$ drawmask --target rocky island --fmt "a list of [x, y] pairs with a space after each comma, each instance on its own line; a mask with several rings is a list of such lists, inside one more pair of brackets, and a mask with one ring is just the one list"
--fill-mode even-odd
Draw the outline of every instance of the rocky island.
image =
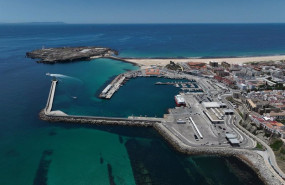
[[91, 47], [69, 47], [49, 48], [45, 48], [36, 50], [29, 52], [26, 53], [26, 56], [33, 59], [40, 59], [40, 60], [36, 62], [41, 63], [50, 63], [69, 62], [83, 60], [89, 60], [93, 58], [103, 57], [107, 57], [112, 55], [116, 55], [119, 53], [115, 50], [113, 50], [109, 48], [99, 47], [89, 46]]

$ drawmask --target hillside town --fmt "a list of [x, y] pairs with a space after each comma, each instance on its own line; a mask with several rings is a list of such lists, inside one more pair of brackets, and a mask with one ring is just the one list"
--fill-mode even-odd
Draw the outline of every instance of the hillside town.
[[243, 64], [230, 64], [224, 61], [220, 63], [210, 60], [208, 64], [199, 62], [180, 63], [184, 68], [184, 72], [194, 75], [214, 79], [225, 87], [233, 89], [233, 96], [231, 100], [238, 105], [245, 108], [243, 110], [256, 126], [264, 128], [265, 130], [282, 138], [285, 137], [284, 131], [285, 115], [285, 85], [284, 87], [285, 79], [284, 75], [285, 71], [285, 61], [254, 62]]

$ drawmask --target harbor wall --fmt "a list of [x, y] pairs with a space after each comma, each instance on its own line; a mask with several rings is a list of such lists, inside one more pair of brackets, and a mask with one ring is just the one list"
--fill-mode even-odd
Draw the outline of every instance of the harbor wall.
[[57, 80], [52, 80], [52, 82], [48, 97], [48, 98], [45, 109], [44, 108], [45, 114], [49, 114], [51, 112], [53, 104], [54, 97], [57, 83]]
[[114, 125], [129, 126], [148, 127], [153, 126], [153, 124], [159, 122], [158, 120], [135, 119], [123, 118], [117, 118], [103, 117], [83, 116], [73, 116], [71, 115], [61, 116], [47, 115], [43, 109], [39, 114], [40, 119], [51, 122], [59, 122], [76, 123], [87, 124], [106, 125]]
[[283, 185], [282, 181], [277, 174], [275, 177], [275, 172], [272, 171], [270, 167], [267, 166], [265, 162], [263, 157], [254, 151], [245, 149], [218, 147], [201, 147], [203, 146], [196, 147], [192, 147], [185, 144], [180, 140], [165, 127], [161, 124], [153, 124], [154, 129], [164, 138], [167, 143], [177, 151], [183, 154], [190, 155], [209, 155], [225, 157], [235, 157], [243, 162], [248, 165], [251, 169], [255, 171], [259, 177], [265, 184], [272, 185]]
[[40, 119], [51, 122], [59, 122], [74, 123], [85, 124], [108, 125], [133, 126], [140, 127], [154, 127], [159, 134], [176, 150], [184, 154], [191, 155], [204, 155], [227, 156], [232, 156], [237, 158], [245, 163], [254, 170], [263, 181], [267, 184], [273, 185], [277, 185], [282, 184], [282, 179], [280, 180], [278, 175], [275, 176], [276, 172], [272, 170], [270, 166], [268, 166], [262, 156], [261, 156], [256, 152], [246, 149], [231, 148], [219, 147], [203, 147], [205, 146], [193, 147], [187, 145], [180, 140], [161, 123], [161, 119], [155, 118], [140, 118], [136, 117], [122, 118], [105, 117], [85, 116], [68, 115], [50, 114], [57, 111], [47, 111], [47, 109], [51, 109], [50, 105], [54, 96], [54, 92], [56, 87], [56, 82], [53, 82], [50, 91], [47, 104], [45, 108], [40, 111], [39, 115]]
[[237, 158], [246, 164], [252, 169], [256, 172], [260, 179], [261, 179], [267, 184], [274, 185], [278, 185], [283, 184], [266, 165], [263, 157], [256, 153], [256, 152], [244, 149], [233, 148], [211, 147], [192, 147], [185, 144], [180, 140], [158, 121], [156, 120], [143, 120], [124, 118], [93, 117], [83, 116], [60, 116], [46, 115], [43, 109], [38, 116], [43, 120], [51, 122], [56, 122], [75, 123], [84, 124], [107, 125], [129, 126], [142, 127], [153, 127], [164, 139], [168, 143], [177, 151], [184, 154], [189, 155], [206, 155], [221, 156], [221, 157], [225, 156], [229, 157], [229, 156]]

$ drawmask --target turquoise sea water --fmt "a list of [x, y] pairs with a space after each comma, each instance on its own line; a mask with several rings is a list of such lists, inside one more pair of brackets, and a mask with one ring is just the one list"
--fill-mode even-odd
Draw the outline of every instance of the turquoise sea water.
[[179, 93], [179, 89], [171, 85], [155, 85], [156, 82], [161, 82], [176, 81], [174, 80], [166, 79], [151, 77], [153, 78], [137, 78], [129, 80], [127, 83], [116, 92], [110, 100], [101, 99], [97, 97], [114, 76], [124, 72], [127, 70], [134, 70], [139, 68], [130, 64], [108, 59], [97, 59], [84, 63], [72, 63], [65, 67], [67, 73], [63, 74], [52, 74], [52, 76], [56, 76], [59, 80], [56, 91], [56, 97], [54, 103], [53, 110], [60, 110], [71, 115], [84, 115], [121, 117], [125, 117], [133, 115], [138, 116], [153, 116], [162, 117], [167, 111], [167, 109], [175, 107], [174, 96]]
[[[158, 80], [154, 78], [132, 80], [119, 90], [110, 101], [98, 99], [96, 95], [113, 76], [136, 67], [129, 64], [111, 60], [101, 59], [93, 61], [51, 65], [39, 64], [25, 57], [25, 52], [37, 48], [52, 46], [99, 45], [112, 47], [119, 50], [122, 56], [143, 56], [148, 57], [155, 56], [159, 57], [172, 56], [245, 55], [249, 53], [254, 55], [271, 54], [283, 54], [285, 25], [153, 25], [78, 25], [44, 26], [6, 25], [0, 27], [0, 82], [1, 86], [0, 95], [0, 126], [0, 184], [6, 185], [39, 184], [44, 185], [71, 184], [97, 184], [101, 185], [110, 184], [144, 184], [148, 182], [155, 184], [226, 184], [262, 184], [254, 173], [242, 163], [233, 158], [227, 158], [204, 156], [189, 157], [179, 154], [166, 144], [156, 132], [150, 128], [134, 128], [68, 124], [46, 122], [39, 120], [38, 113], [45, 105], [49, 91], [51, 77], [45, 73], [60, 74], [60, 81], [56, 92], [55, 107], [70, 113], [85, 114], [99, 114], [107, 116], [126, 116], [130, 114], [159, 116], [166, 112], [167, 107], [174, 106], [173, 95], [177, 92], [174, 86], [159, 87], [152, 84]], [[139, 105], [136, 110], [133, 105]], [[71, 97], [78, 96], [77, 100]], [[162, 91], [164, 96], [159, 96]]]

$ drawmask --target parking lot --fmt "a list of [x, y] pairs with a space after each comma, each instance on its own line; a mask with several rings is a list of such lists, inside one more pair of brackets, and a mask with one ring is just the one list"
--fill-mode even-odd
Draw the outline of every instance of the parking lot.
[[235, 135], [240, 142], [240, 147], [253, 147], [254, 143], [248, 139], [246, 135], [239, 131], [237, 129], [233, 124], [234, 120], [234, 115], [227, 115], [223, 117], [223, 123], [213, 124], [203, 111], [204, 109], [200, 101], [199, 103], [199, 98], [195, 98], [195, 95], [191, 94], [183, 94], [186, 103], [186, 107], [178, 107], [169, 110], [169, 113], [166, 118], [163, 124], [167, 128], [175, 135], [186, 144], [193, 146], [209, 146], [232, 147], [226, 138], [226, 134], [231, 134]]

